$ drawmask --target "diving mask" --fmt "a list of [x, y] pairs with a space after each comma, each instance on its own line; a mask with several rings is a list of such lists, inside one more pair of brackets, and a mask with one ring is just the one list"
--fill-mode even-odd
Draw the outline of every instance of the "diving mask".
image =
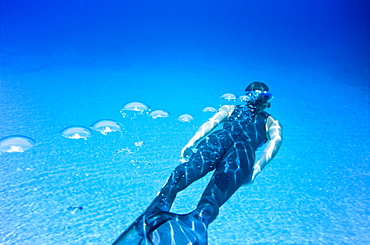
[[255, 90], [251, 91], [246, 91], [246, 94], [240, 97], [241, 102], [242, 101], [249, 102], [253, 102], [257, 101], [257, 99], [261, 98], [265, 100], [267, 102], [271, 100], [273, 96], [272, 95], [269, 91], [258, 90]]

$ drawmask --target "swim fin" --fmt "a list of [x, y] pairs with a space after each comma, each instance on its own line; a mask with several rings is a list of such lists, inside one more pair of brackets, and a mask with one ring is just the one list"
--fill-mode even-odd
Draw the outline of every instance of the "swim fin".
[[148, 218], [148, 225], [152, 228], [148, 233], [148, 238], [150, 242], [154, 245], [174, 245], [172, 244], [181, 245], [207, 245], [207, 227], [196, 213], [194, 212], [184, 215], [180, 215], [172, 213], [162, 212], [154, 215]]
[[149, 228], [145, 223], [145, 219], [144, 215], [140, 215], [124, 232], [120, 234], [120, 236], [111, 244], [114, 245], [153, 245], [148, 240], [146, 236], [147, 230], [149, 230]]
[[207, 245], [207, 226], [198, 215], [194, 212], [184, 215], [180, 215], [166, 212], [163, 212], [150, 216], [146, 222], [143, 214], [133, 223], [114, 241], [112, 245], [187, 245]]
[[162, 196], [158, 195], [152, 202], [142, 215], [140, 215], [121, 235], [114, 241], [112, 245], [153, 245], [148, 239], [147, 235], [152, 229], [153, 231], [152, 227], [147, 224], [147, 217], [153, 216], [153, 212], [155, 214], [161, 212], [165, 210], [169, 210], [170, 204], [166, 203]]

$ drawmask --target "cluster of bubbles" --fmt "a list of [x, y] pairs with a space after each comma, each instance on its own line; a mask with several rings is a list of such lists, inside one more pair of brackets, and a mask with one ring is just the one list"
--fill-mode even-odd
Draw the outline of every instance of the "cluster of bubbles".
[[107, 135], [108, 133], [121, 131], [123, 127], [116, 121], [114, 120], [110, 120], [104, 119], [106, 120], [100, 120], [92, 124], [90, 128], [89, 128], [82, 126], [71, 126], [64, 129], [60, 132], [63, 137], [71, 139], [82, 139], [86, 140], [93, 135], [92, 129], [104, 135]]
[[[125, 148], [122, 148], [116, 151], [117, 155], [118, 153], [122, 153], [131, 154], [135, 152], [133, 151], [132, 150], [132, 149], [128, 147], [123, 147]], [[139, 149], [144, 147], [145, 146], [145, 142], [143, 141], [136, 141], [138, 142], [134, 142], [134, 144], [136, 148], [136, 150], [140, 150]]]
[[[124, 128], [121, 124], [114, 120], [103, 119], [95, 122], [90, 127], [80, 126], [79, 125], [66, 127], [59, 133], [64, 137], [70, 139], [82, 139], [86, 140], [93, 135], [93, 131], [97, 131], [106, 136], [108, 133], [121, 131]], [[123, 118], [128, 118], [132, 119], [138, 116], [147, 116], [153, 119], [166, 118], [170, 117], [170, 113], [161, 109], [153, 110], [147, 105], [141, 102], [131, 102], [124, 105], [120, 112]], [[16, 135], [12, 136], [8, 136], [0, 139], [0, 154], [6, 152], [10, 153], [23, 152], [35, 146], [36, 142], [35, 140], [29, 137], [21, 135]], [[237, 96], [231, 93], [225, 93], [220, 98], [220, 105], [231, 104], [236, 104], [238, 100], [242, 102], [247, 100], [246, 96], [241, 96], [237, 99]], [[195, 119], [191, 114], [183, 114], [177, 117], [177, 121], [188, 123]], [[213, 107], [205, 107], [202, 112], [210, 113], [214, 113], [218, 111]], [[138, 146], [142, 146], [144, 142], [137, 142]]]
[[[70, 139], [82, 139], [86, 140], [93, 135], [93, 130], [101, 133], [106, 136], [108, 133], [113, 132], [121, 131], [123, 127], [117, 121], [111, 120], [100, 120], [92, 124], [90, 128], [78, 125], [74, 126], [70, 126], [64, 129], [60, 132], [63, 137]], [[153, 119], [166, 118], [170, 116], [170, 113], [165, 110], [160, 109], [156, 110], [151, 110], [149, 106], [144, 103], [140, 102], [129, 102], [123, 106], [120, 112], [123, 118], [128, 118], [132, 119], [142, 115], [144, 116], [148, 116]], [[177, 119], [178, 121], [183, 122], [191, 122], [195, 118], [190, 114], [181, 114]], [[216, 109], [212, 107], [207, 107], [202, 111], [207, 112], [216, 112]]]
[[[130, 118], [132, 119], [137, 117], [138, 116], [143, 115], [148, 116], [154, 119], [161, 118], [166, 118], [170, 116], [170, 113], [165, 110], [159, 109], [155, 110], [151, 110], [149, 106], [141, 102], [131, 102], [124, 105], [120, 112], [123, 118]], [[181, 114], [177, 119], [182, 122], [189, 122], [193, 120], [194, 118], [192, 115], [188, 114]]]

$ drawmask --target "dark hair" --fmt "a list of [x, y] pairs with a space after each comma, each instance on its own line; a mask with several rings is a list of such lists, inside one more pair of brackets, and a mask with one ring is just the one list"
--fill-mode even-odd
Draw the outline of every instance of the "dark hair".
[[[269, 91], [269, 87], [264, 83], [256, 81], [247, 86], [247, 87], [245, 90], [246, 92], [249, 91], [261, 90], [262, 91]], [[265, 96], [260, 96], [259, 98], [252, 103], [255, 107], [256, 105], [257, 111], [265, 110], [263, 109], [267, 108], [263, 105], [271, 98], [269, 98]], [[269, 102], [267, 105], [267, 107], [268, 109], [271, 105]]]
[[257, 82], [254, 82], [247, 86], [248, 87], [244, 90], [246, 91], [251, 91], [258, 90], [265, 91], [269, 91], [269, 90], [268, 86], [264, 83], [256, 81]]

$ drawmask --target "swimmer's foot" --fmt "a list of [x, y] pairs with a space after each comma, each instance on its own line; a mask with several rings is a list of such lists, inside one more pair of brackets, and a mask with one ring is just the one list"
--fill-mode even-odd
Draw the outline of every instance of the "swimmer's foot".
[[164, 212], [158, 213], [152, 216], [147, 219], [147, 225], [151, 228], [148, 234], [150, 241], [155, 245], [166, 245], [168, 244], [185, 245], [191, 244], [196, 245], [207, 245], [207, 229], [209, 217], [204, 213], [199, 212], [199, 210], [196, 210], [186, 215], [181, 215], [170, 213]]

